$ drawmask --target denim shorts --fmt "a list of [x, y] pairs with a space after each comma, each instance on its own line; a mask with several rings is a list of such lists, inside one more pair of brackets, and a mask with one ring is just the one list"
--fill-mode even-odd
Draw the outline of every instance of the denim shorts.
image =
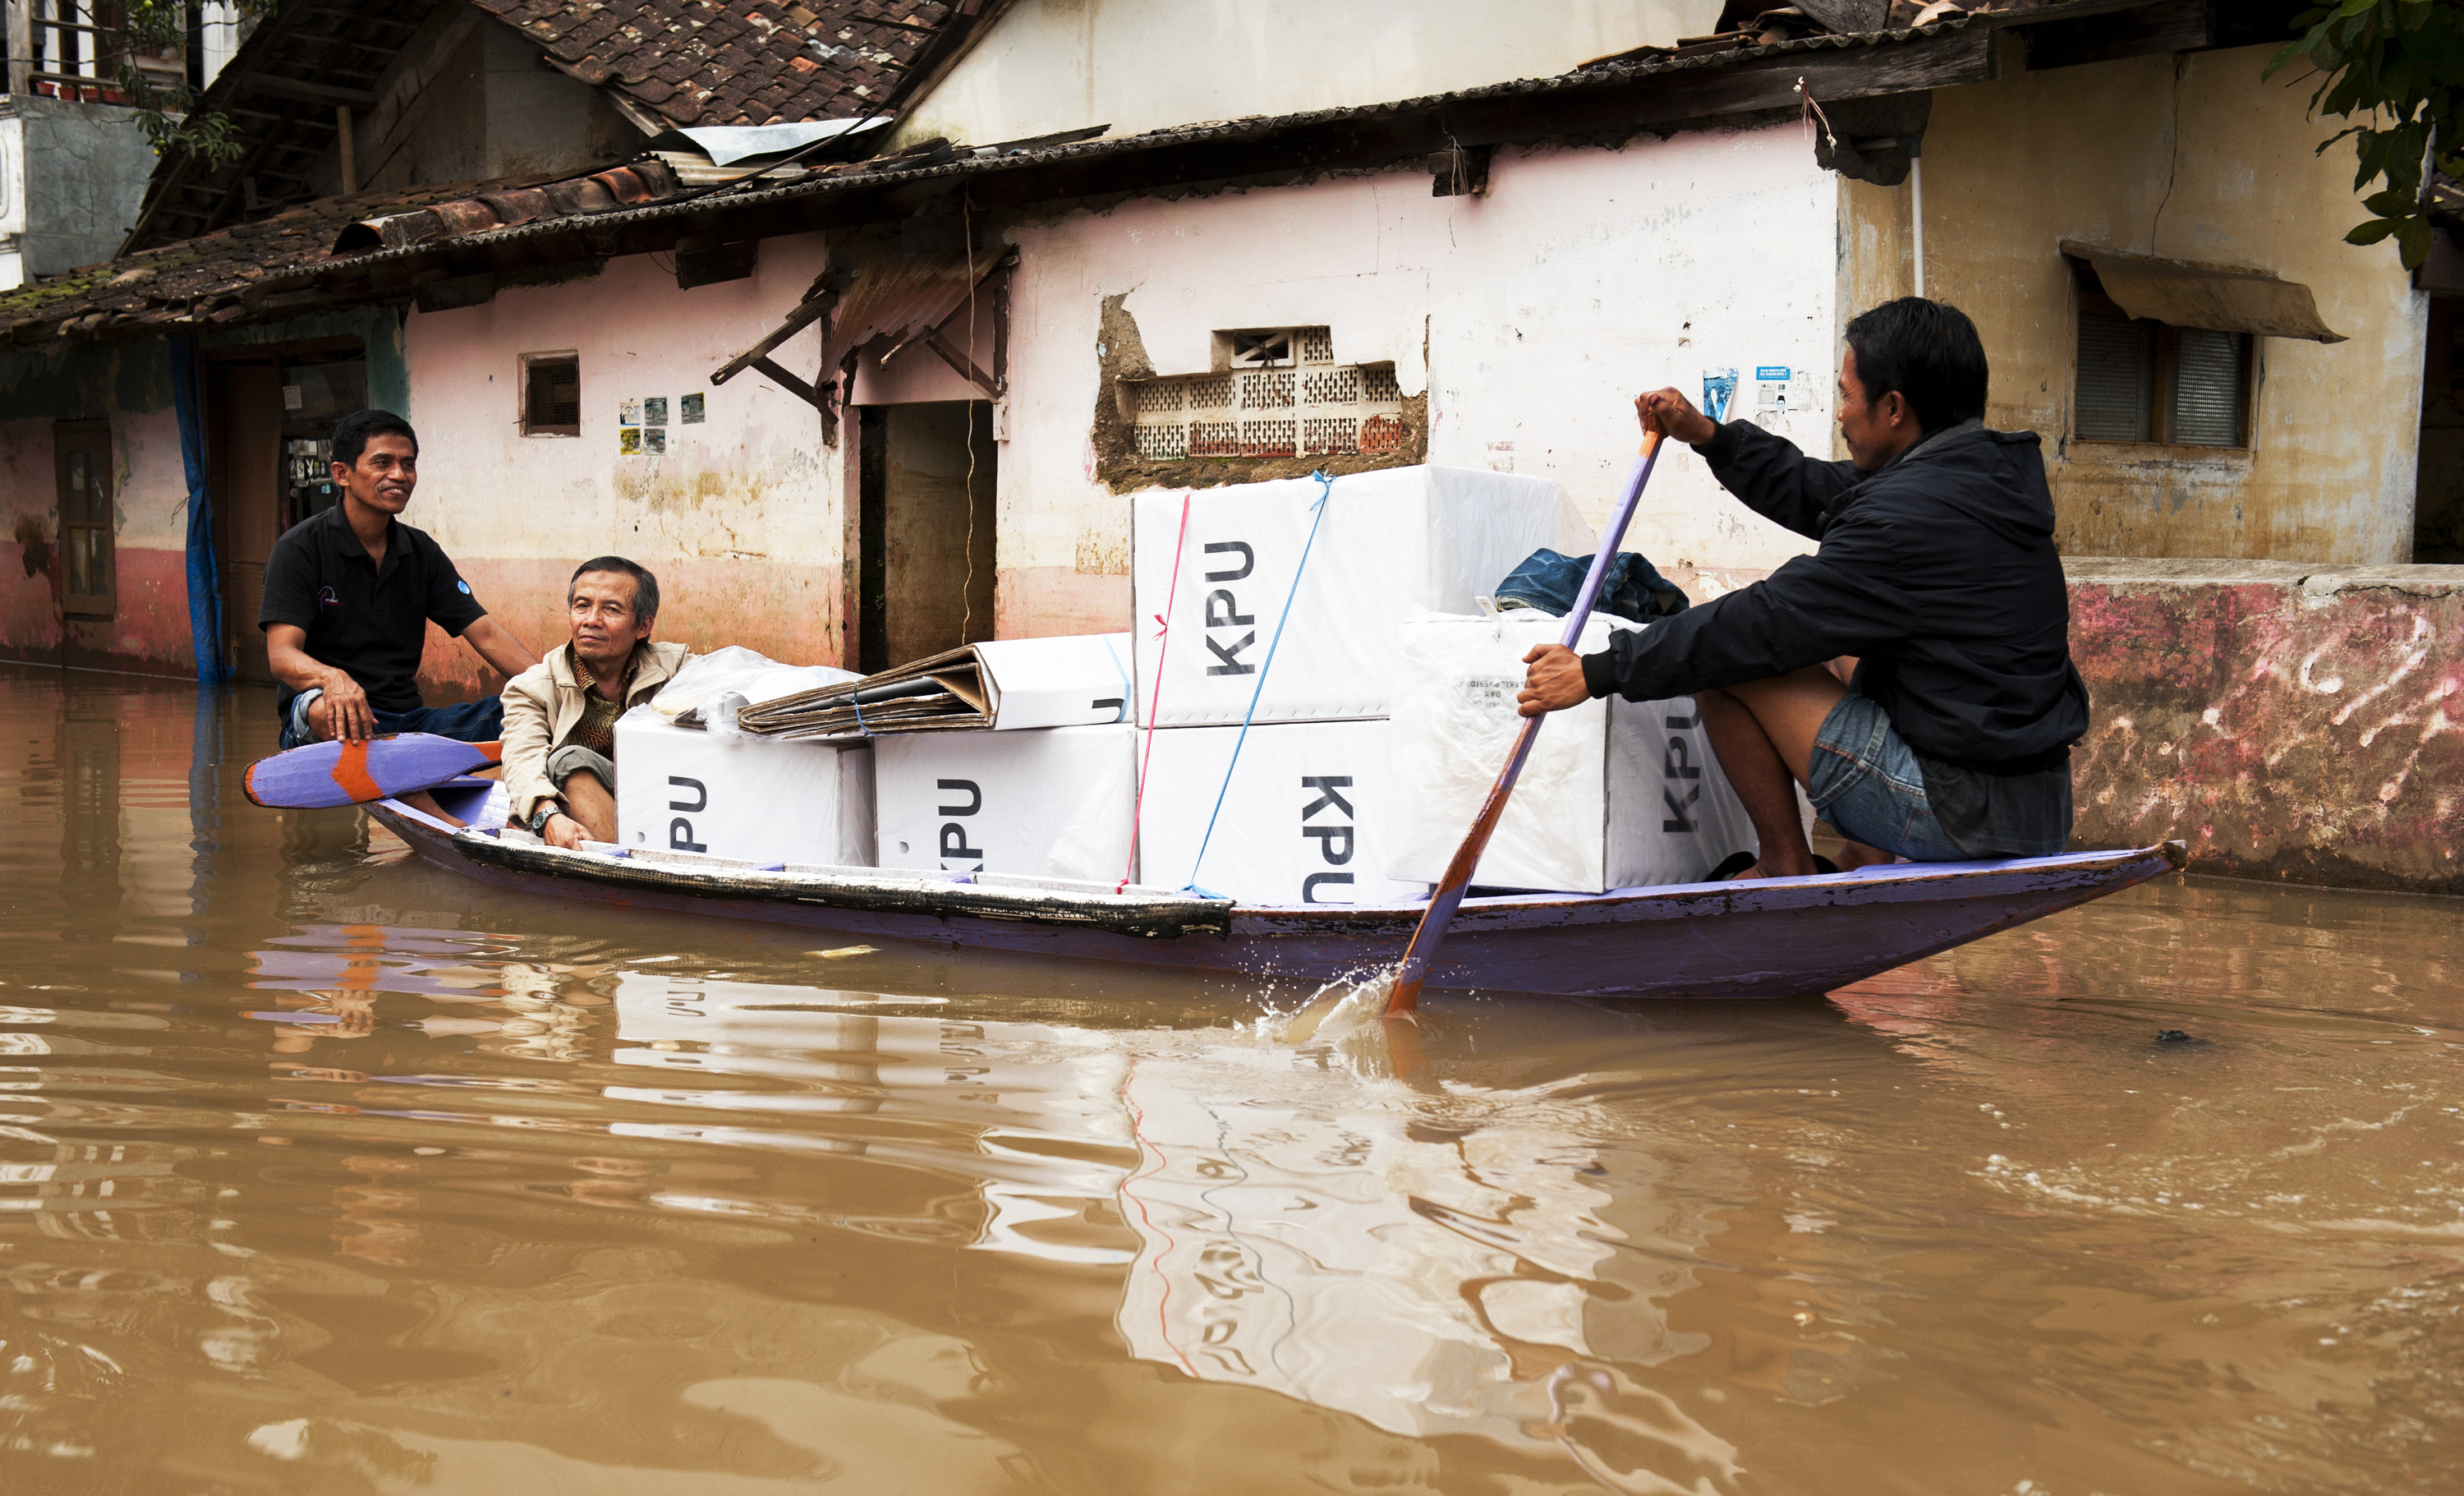
[[[408, 732], [426, 733], [465, 741], [485, 742], [501, 738], [502, 698], [487, 697], [475, 702], [434, 708], [422, 707], [407, 713], [373, 712], [376, 734], [383, 735]], [[283, 719], [277, 746], [285, 750], [319, 741], [308, 712], [323, 694], [321, 688], [312, 688], [296, 696]]]
[[1967, 861], [1971, 856], [1953, 842], [1941, 825], [1929, 803], [1917, 757], [1893, 728], [1882, 706], [1853, 692], [1833, 706], [1817, 734], [1809, 767], [1808, 798], [1817, 812], [1842, 836], [1918, 862]]

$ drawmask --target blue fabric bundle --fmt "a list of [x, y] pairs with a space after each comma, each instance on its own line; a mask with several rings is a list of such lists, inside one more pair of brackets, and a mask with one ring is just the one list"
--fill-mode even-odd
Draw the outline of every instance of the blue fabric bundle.
[[[1495, 600], [1500, 606], [1526, 606], [1561, 617], [1572, 611], [1594, 559], [1591, 555], [1570, 559], [1552, 550], [1542, 548], [1525, 560], [1496, 587]], [[1642, 624], [1683, 611], [1690, 604], [1683, 592], [1661, 575], [1645, 556], [1621, 551], [1613, 558], [1595, 610]]]

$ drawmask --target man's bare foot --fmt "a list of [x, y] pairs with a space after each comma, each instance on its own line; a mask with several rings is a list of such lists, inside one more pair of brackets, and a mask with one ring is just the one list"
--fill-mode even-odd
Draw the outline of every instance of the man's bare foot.
[[443, 810], [440, 804], [427, 791], [410, 791], [397, 797], [401, 803], [455, 827], [465, 826], [466, 823]]

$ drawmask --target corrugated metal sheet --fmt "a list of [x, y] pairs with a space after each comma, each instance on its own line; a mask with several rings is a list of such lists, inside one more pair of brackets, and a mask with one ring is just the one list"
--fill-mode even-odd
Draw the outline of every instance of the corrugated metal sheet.
[[2153, 439], [2155, 350], [2158, 329], [2154, 324], [2101, 313], [2082, 312], [2079, 321], [2075, 431], [2082, 440], [2142, 442]]
[[2264, 271], [2161, 259], [2066, 240], [2059, 245], [2063, 253], [2090, 260], [2107, 297], [2131, 315], [2179, 327], [2297, 339], [2331, 343], [2346, 341], [2321, 320], [2312, 292], [2305, 284], [2285, 280]]
[[862, 265], [837, 305], [820, 366], [827, 378], [847, 355], [885, 336], [899, 343], [919, 334], [944, 318], [1001, 261], [1004, 252], [998, 249], [974, 256], [972, 270], [965, 254], [887, 256]]
[[2214, 447], [2243, 446], [2242, 419], [2243, 364], [2248, 344], [2243, 335], [2186, 328], [2177, 334], [2168, 437], [2174, 444]]

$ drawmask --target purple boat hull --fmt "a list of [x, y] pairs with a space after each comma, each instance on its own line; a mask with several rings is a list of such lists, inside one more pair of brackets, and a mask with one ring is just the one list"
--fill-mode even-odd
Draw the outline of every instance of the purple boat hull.
[[[1822, 993], [2181, 869], [2182, 843], [2155, 847], [1997, 862], [1893, 865], [1829, 876], [1673, 886], [1601, 895], [1539, 894], [1465, 899], [1427, 983], [1441, 989], [1628, 1000], [1789, 997]], [[374, 817], [432, 865], [510, 890], [605, 905], [810, 928], [862, 940], [887, 940], [1315, 983], [1364, 974], [1400, 958], [1424, 906], [1232, 906], [1227, 930], [1140, 935], [1071, 921], [833, 906], [826, 894], [749, 898], [629, 884], [623, 863], [603, 857], [578, 876], [520, 869], [468, 856], [450, 827], [390, 800], [369, 807]]]

